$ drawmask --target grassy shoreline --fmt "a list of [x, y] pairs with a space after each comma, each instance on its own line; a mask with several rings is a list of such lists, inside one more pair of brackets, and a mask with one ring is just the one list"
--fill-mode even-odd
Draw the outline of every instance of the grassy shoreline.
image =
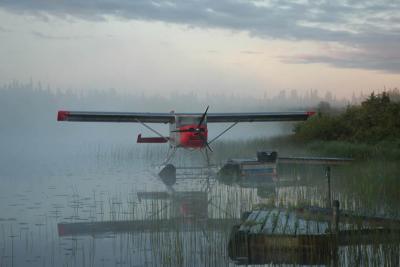
[[255, 156], [256, 151], [265, 150], [274, 150], [278, 151], [280, 155], [301, 155], [335, 157], [346, 157], [364, 161], [367, 160], [385, 160], [396, 161], [400, 160], [400, 140], [396, 141], [383, 141], [377, 144], [353, 143], [346, 141], [323, 141], [301, 142], [297, 140], [294, 136], [285, 136], [266, 139], [261, 138], [244, 141], [220, 141], [214, 145], [217, 156], [218, 159], [223, 155], [230, 155], [238, 157], [251, 156]]
[[343, 157], [350, 157], [359, 160], [394, 160], [392, 161], [400, 160], [400, 142], [382, 142], [374, 145], [362, 143], [353, 143], [342, 141], [314, 141], [316, 142], [311, 142], [306, 145], [307, 149], [326, 155], [331, 155]]

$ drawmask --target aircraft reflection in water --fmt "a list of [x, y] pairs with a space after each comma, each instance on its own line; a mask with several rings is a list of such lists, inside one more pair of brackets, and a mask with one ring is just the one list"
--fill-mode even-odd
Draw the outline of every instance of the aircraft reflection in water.
[[[231, 227], [239, 222], [238, 216], [234, 216], [235, 212], [228, 210], [226, 205], [222, 204], [226, 191], [220, 191], [215, 187], [211, 188], [208, 184], [211, 177], [198, 177], [194, 180], [180, 180], [174, 187], [164, 184], [166, 190], [154, 191], [143, 191], [137, 192], [137, 207], [135, 213], [142, 213], [134, 216], [132, 220], [117, 220], [94, 222], [58, 223], [58, 236], [68, 239], [75, 239], [79, 236], [92, 236], [93, 240], [107, 239], [110, 234], [122, 242], [126, 242], [128, 247], [134, 251], [130, 257], [135, 265], [166, 266], [197, 266], [201, 265], [212, 266], [223, 266], [229, 263], [227, 247]], [[191, 188], [182, 188], [186, 181]], [[151, 253], [151, 260], [147, 259]]]
[[[175, 178], [172, 183], [171, 180], [160, 177], [159, 181], [163, 183], [166, 189], [165, 191], [143, 191], [137, 193], [137, 198], [140, 203], [147, 201], [151, 201], [152, 208], [147, 215], [145, 219], [136, 220], [114, 221], [95, 222], [73, 223], [58, 223], [58, 232], [60, 236], [79, 235], [91, 235], [109, 232], [157, 232], [180, 231], [193, 231], [202, 230], [215, 231], [226, 230], [228, 225], [233, 225], [240, 220], [233, 218], [209, 218], [210, 206], [215, 208], [217, 204], [213, 204], [213, 200], [209, 193], [211, 189], [210, 184], [212, 177], [206, 176], [200, 176], [194, 177], [190, 175], [186, 177], [179, 177], [180, 181], [187, 180], [191, 182], [195, 180], [202, 189], [197, 191], [177, 191], [172, 185], [176, 182]], [[155, 202], [157, 202], [154, 210], [153, 207]]]
[[[148, 208], [144, 216], [131, 220], [118, 220], [94, 222], [58, 223], [58, 229], [59, 237], [81, 235], [100, 236], [107, 233], [124, 233], [141, 234], [146, 233], [150, 235], [165, 234], [172, 234], [181, 235], [184, 241], [192, 233], [201, 235], [196, 240], [202, 240], [206, 243], [197, 244], [195, 248], [187, 248], [185, 253], [201, 253], [195, 249], [205, 250], [204, 246], [210, 246], [224, 255], [214, 259], [219, 265], [229, 263], [228, 256], [237, 263], [241, 263], [242, 252], [244, 243], [235, 234], [235, 225], [239, 224], [244, 212], [250, 210], [253, 203], [258, 202], [254, 199], [248, 199], [244, 202], [251, 203], [248, 207], [242, 208], [243, 200], [240, 195], [247, 190], [252, 197], [255, 189], [259, 198], [268, 199], [276, 199], [276, 189], [282, 187], [298, 186], [300, 182], [296, 179], [283, 179], [277, 175], [277, 160], [298, 163], [303, 163], [306, 158], [278, 158], [277, 152], [261, 152], [257, 159], [231, 160], [221, 168], [217, 176], [184, 176], [172, 177], [159, 177], [159, 181], [163, 182], [166, 190], [160, 191], [142, 191], [137, 193], [137, 200]], [[337, 163], [340, 159], [307, 158], [309, 162], [318, 164]], [[282, 258], [267, 257], [257, 259], [257, 263], [266, 263], [274, 259], [282, 263]], [[223, 183], [228, 185], [228, 193], [217, 190]], [[187, 181], [190, 189], [180, 190], [179, 186]], [[172, 251], [181, 249], [168, 246]], [[202, 189], [196, 189], [195, 182]], [[219, 236], [216, 241], [211, 239]], [[265, 255], [271, 255], [267, 250]], [[229, 192], [234, 194], [229, 196]]]
[[227, 225], [232, 225], [238, 222], [238, 219], [208, 218], [208, 193], [200, 191], [189, 191], [185, 192], [174, 192], [170, 193], [164, 192], [138, 192], [138, 200], [154, 200], [169, 201], [169, 205], [165, 205], [159, 209], [152, 212], [146, 219], [138, 220], [112, 221], [81, 223], [62, 223], [58, 224], [58, 232], [60, 236], [79, 235], [92, 235], [111, 232], [117, 233], [120, 232], [157, 232], [180, 231], [197, 231], [201, 230], [214, 231], [226, 230]]

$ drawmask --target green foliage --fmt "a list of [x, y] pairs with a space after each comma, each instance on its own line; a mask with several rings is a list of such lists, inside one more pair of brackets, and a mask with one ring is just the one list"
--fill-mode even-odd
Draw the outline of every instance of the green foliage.
[[364, 143], [353, 143], [346, 141], [331, 141], [327, 142], [323, 141], [316, 141], [307, 143], [303, 148], [309, 153], [316, 154], [320, 156], [326, 156], [347, 157], [362, 160], [366, 160], [374, 158], [396, 160], [400, 160], [400, 140], [395, 141], [384, 141], [373, 145]]
[[330, 111], [326, 104], [320, 106], [318, 115], [299, 125], [295, 128], [295, 140], [305, 142], [318, 140], [323, 141], [344, 141], [354, 143], [360, 143], [377, 144], [383, 141], [394, 141], [400, 139], [400, 103], [392, 101], [388, 93], [384, 93], [376, 95], [373, 92], [368, 99], [363, 102], [360, 106], [348, 106], [346, 110], [340, 114], [336, 114]]

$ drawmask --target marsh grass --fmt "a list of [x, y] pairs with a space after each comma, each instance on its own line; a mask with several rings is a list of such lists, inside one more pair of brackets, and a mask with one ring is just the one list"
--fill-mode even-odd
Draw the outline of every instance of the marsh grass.
[[[176, 226], [172, 231], [166, 232], [156, 228], [151, 231], [114, 234], [110, 233], [105, 236], [58, 238], [54, 235], [54, 227], [36, 227], [31, 229], [24, 235], [11, 238], [15, 233], [9, 221], [1, 224], [0, 236], [2, 240], [2, 247], [0, 251], [2, 258], [2, 266], [12, 266], [12, 259], [16, 260], [17, 255], [12, 254], [13, 249], [18, 242], [34, 244], [39, 239], [44, 240], [48, 235], [52, 241], [50, 247], [40, 249], [42, 259], [29, 262], [34, 266], [50, 265], [79, 266], [107, 266], [112, 265], [125, 266], [141, 265], [146, 266], [231, 266], [227, 253], [227, 244], [229, 239], [230, 225], [223, 231], [215, 231], [194, 225], [195, 231], [187, 231]], [[209, 192], [208, 218], [239, 218], [242, 212], [257, 208], [262, 209], [263, 202], [271, 207], [284, 207], [297, 206], [304, 202], [308, 204], [320, 204], [324, 202], [323, 195], [317, 187], [303, 186], [290, 186], [277, 189], [277, 198], [266, 200], [258, 197], [255, 189], [221, 185], [216, 184]], [[103, 196], [99, 194], [91, 193], [93, 197], [89, 199], [82, 193], [74, 189], [69, 197], [71, 205], [67, 206], [72, 213], [83, 217], [81, 209], [89, 206], [93, 211], [86, 214], [96, 214], [98, 222], [103, 220], [102, 216], [110, 220], [135, 220], [149, 218], [155, 221], [159, 221], [170, 217], [172, 213], [171, 208], [171, 202], [167, 200], [138, 201], [135, 196], [136, 188], [132, 188], [129, 195], [122, 195], [118, 193]], [[382, 245], [376, 244], [344, 247], [339, 249], [338, 261], [340, 265], [359, 266], [397, 266], [399, 255], [399, 245], [389, 244]], [[287, 216], [282, 220], [278, 220], [278, 214], [270, 214], [271, 229], [287, 229], [289, 220]], [[303, 224], [296, 223], [293, 230], [296, 234], [301, 228], [311, 232], [314, 226], [311, 222]], [[108, 243], [105, 248], [112, 249], [103, 255], [100, 248]], [[256, 227], [260, 223], [255, 221], [247, 227]], [[30, 254], [33, 261], [37, 251]], [[99, 214], [99, 210], [103, 210], [104, 215]], [[343, 195], [343, 202], [347, 201]]]
[[[156, 228], [151, 231], [137, 233], [109, 233], [97, 236], [58, 238], [55, 225], [63, 219], [72, 222], [89, 221], [150, 219], [156, 221], [164, 220], [172, 215], [170, 200], [139, 201], [136, 195], [137, 191], [150, 188], [139, 188], [132, 177], [128, 194], [108, 191], [100, 192], [95, 189], [86, 192], [76, 186], [68, 189], [66, 209], [58, 208], [56, 213], [61, 213], [57, 219], [45, 214], [39, 221], [43, 226], [27, 225], [24, 231], [14, 227], [16, 222], [5, 220], [0, 221], [0, 266], [20, 266], [24, 264], [34, 266], [135, 266], [229, 266], [227, 247], [231, 225], [227, 225], [224, 231], [216, 231], [193, 225], [196, 229], [192, 231], [176, 227], [171, 231], [166, 232]], [[226, 185], [215, 183], [208, 195], [208, 218], [232, 218], [239, 219], [243, 212], [254, 209], [273, 208], [291, 208], [311, 205], [326, 206], [326, 182], [323, 168], [298, 166], [293, 166], [279, 170], [282, 177], [299, 178], [306, 183], [289, 185], [276, 188], [269, 198], [259, 197], [256, 188], [243, 188], [236, 185]], [[356, 161], [353, 165], [332, 167], [332, 198], [340, 200], [341, 208], [363, 214], [396, 217], [400, 217], [399, 170], [396, 160], [373, 160], [365, 161]], [[154, 162], [163, 161], [168, 148], [157, 146], [128, 147], [115, 145], [111, 149], [99, 146], [91, 148], [96, 156], [96, 166], [110, 166], [123, 169], [136, 161], [142, 161], [149, 166]], [[399, 244], [374, 244], [343, 247], [339, 249], [338, 265], [357, 266], [399, 266]], [[222, 162], [231, 157], [254, 157], [257, 150], [277, 149], [280, 153], [290, 155], [307, 155], [307, 151], [283, 140], [273, 143], [264, 139], [251, 141], [213, 143], [215, 162]], [[195, 152], [183, 151], [175, 163], [186, 164], [197, 162], [202, 157]], [[271, 224], [274, 229], [287, 229], [289, 219], [279, 220], [271, 214]], [[310, 230], [314, 227], [312, 223], [301, 224], [296, 222], [293, 229], [295, 233], [303, 229]], [[194, 190], [194, 184], [188, 183], [185, 188], [181, 183], [179, 190], [187, 191]], [[259, 223], [255, 222], [249, 226], [256, 227]]]
[[[222, 163], [229, 158], [242, 158], [255, 157], [256, 151], [276, 149], [280, 155], [294, 155], [349, 156], [358, 155], [355, 162], [346, 166], [332, 167], [332, 198], [340, 200], [342, 208], [362, 212], [366, 212], [370, 215], [380, 215], [399, 216], [400, 190], [400, 170], [397, 159], [395, 160], [397, 148], [388, 149], [373, 147], [363, 144], [349, 146], [343, 142], [316, 143], [308, 145], [298, 145], [291, 138], [281, 137], [270, 139], [254, 139], [246, 141], [222, 141], [213, 143], [214, 152], [212, 156], [214, 163]], [[316, 204], [326, 206], [326, 179], [324, 175], [324, 166], [309, 166], [293, 165], [291, 166], [278, 166], [278, 173], [281, 178], [288, 178], [300, 179], [308, 187], [296, 190], [296, 203], [292, 205], [303, 204]], [[155, 164], [163, 161], [168, 148], [163, 146], [153, 146], [147, 145], [130, 147], [114, 146], [112, 151], [98, 152], [99, 164], [119, 162], [119, 164], [129, 164], [133, 161], [143, 160]], [[188, 165], [204, 161], [199, 152], [182, 150], [178, 154], [173, 163], [179, 165]], [[275, 198], [277, 205], [285, 205], [285, 196]], [[374, 157], [364, 160], [360, 160], [373, 152]], [[387, 155], [381, 159], [380, 155]], [[97, 151], [102, 151], [96, 147]]]
[[392, 161], [371, 160], [364, 162], [358, 162], [348, 166], [344, 166], [336, 171], [334, 182], [334, 188], [338, 195], [352, 199], [354, 209], [359, 210], [369, 215], [373, 214], [383, 216], [400, 217], [400, 170], [398, 162]]

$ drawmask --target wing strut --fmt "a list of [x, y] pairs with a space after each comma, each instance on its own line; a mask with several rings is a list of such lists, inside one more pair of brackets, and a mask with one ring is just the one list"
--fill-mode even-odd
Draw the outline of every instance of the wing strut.
[[232, 124], [218, 135], [209, 142], [207, 143], [210, 144], [216, 140], [232, 128], [237, 124], [239, 123], [237, 122], [235, 122]]

